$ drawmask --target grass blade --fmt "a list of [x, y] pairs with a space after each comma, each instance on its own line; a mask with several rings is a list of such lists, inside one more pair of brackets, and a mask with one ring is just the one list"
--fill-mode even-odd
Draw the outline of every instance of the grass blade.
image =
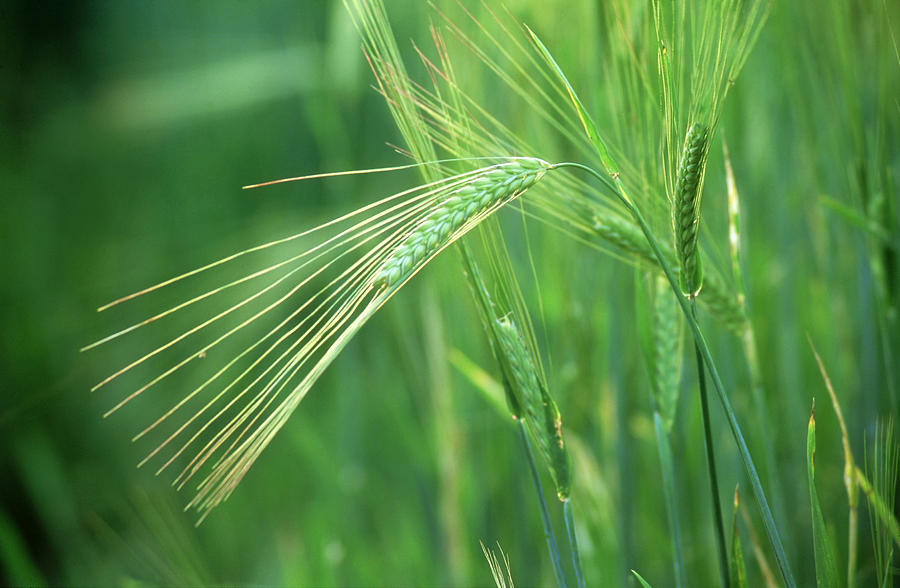
[[812, 512], [813, 536], [817, 587], [838, 587], [837, 568], [834, 555], [815, 486], [815, 466], [816, 432], [814, 402], [808, 426], [807, 445], [807, 466], [811, 512]]
[[652, 588], [650, 584], [637, 572], [635, 570], [631, 570], [632, 573], [639, 582], [641, 584], [642, 588]]
[[732, 585], [739, 588], [743, 588], [747, 586], [746, 571], [738, 528], [738, 512], [740, 507], [738, 487], [736, 485], [734, 496], [733, 516], [732, 520], [731, 555], [730, 560], [731, 564], [729, 572]]
[[848, 496], [849, 509], [848, 532], [848, 554], [847, 587], [852, 588], [855, 584], [858, 534], [858, 487], [854, 475], [855, 465], [850, 447], [848, 432], [837, 397], [823, 363], [809, 335], [808, 340], [828, 392], [840, 426], [845, 462], [844, 481]]

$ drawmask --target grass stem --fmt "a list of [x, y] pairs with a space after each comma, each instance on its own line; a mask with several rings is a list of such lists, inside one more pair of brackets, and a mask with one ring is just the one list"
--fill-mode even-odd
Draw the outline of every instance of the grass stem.
[[557, 583], [560, 588], [566, 588], [565, 576], [562, 569], [557, 541], [553, 530], [547, 505], [532, 451], [526, 433], [523, 420], [519, 419], [517, 423], [517, 430], [538, 500], [546, 539], [552, 562]]
[[[699, 348], [695, 343], [696, 358], [702, 421], [704, 432], [705, 455], [707, 460], [715, 527], [717, 547], [722, 585], [730, 588], [730, 578], [723, 517], [718, 488], [718, 482], [708, 403], [708, 399], [703, 358]], [[696, 298], [693, 298], [691, 304], [695, 321], [697, 315]]]
[[573, 566], [576, 578], [578, 588], [584, 588], [585, 586], [575, 530], [571, 502], [570, 498], [563, 502], [565, 522], [568, 536]]
[[657, 441], [657, 445], [660, 458], [664, 492], [667, 513], [673, 546], [673, 562], [676, 588], [681, 588], [686, 585], [681, 540], [680, 526], [677, 507], [677, 498], [674, 479], [674, 470], [672, 452], [670, 441], [664, 427], [662, 419], [658, 412], [654, 412], [654, 423]]

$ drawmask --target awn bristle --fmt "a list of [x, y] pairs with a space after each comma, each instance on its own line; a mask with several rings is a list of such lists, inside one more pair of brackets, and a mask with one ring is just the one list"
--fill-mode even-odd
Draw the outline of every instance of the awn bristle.
[[535, 184], [550, 166], [547, 162], [534, 158], [521, 158], [492, 168], [451, 193], [441, 206], [422, 220], [388, 257], [376, 274], [375, 285], [390, 287], [408, 277], [422, 261], [435, 253], [446, 244], [453, 234], [472, 218], [505, 201], [519, 195]]
[[555, 402], [539, 379], [531, 356], [515, 324], [508, 318], [497, 319], [497, 338], [501, 348], [499, 352], [504, 356], [510, 372], [507, 376], [507, 382], [523, 412], [524, 421], [548, 465], [557, 490], [557, 495], [562, 502], [568, 500], [571, 484], [571, 477], [569, 456], [562, 432], [561, 414]]
[[702, 285], [702, 265], [697, 250], [700, 216], [700, 189], [705, 166], [708, 143], [709, 128], [701, 123], [695, 123], [690, 126], [686, 136], [676, 178], [673, 215], [674, 219], [675, 245], [681, 267], [681, 286], [683, 291], [693, 297], [698, 293]]

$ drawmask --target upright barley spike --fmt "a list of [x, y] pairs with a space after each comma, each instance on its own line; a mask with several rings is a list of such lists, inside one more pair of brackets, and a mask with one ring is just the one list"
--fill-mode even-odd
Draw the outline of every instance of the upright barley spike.
[[692, 297], [696, 296], [702, 285], [703, 274], [701, 261], [697, 250], [700, 216], [700, 190], [707, 156], [709, 128], [702, 123], [693, 123], [689, 129], [686, 136], [676, 178], [674, 201], [674, 219], [675, 246], [682, 270], [680, 277], [682, 291]]
[[385, 286], [390, 287], [405, 279], [418, 265], [445, 245], [448, 239], [471, 218], [525, 191], [537, 182], [550, 166], [547, 162], [536, 158], [519, 158], [489, 169], [482, 175], [451, 193], [444, 203], [420, 222], [385, 261], [376, 274], [375, 287]]

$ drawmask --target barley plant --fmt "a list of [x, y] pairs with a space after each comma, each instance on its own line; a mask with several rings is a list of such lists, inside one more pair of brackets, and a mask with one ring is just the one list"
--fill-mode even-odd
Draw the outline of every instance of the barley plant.
[[807, 3], [777, 0], [443, 1], [346, 0], [278, 5], [104, 5], [62, 9], [52, 17], [16, 5], [8, 11], [4, 150], [3, 236], [7, 236], [2, 352], [0, 581], [3, 585], [666, 586], [894, 586], [899, 563], [897, 402], [900, 379], [900, 41], [900, 6], [883, 0]]

